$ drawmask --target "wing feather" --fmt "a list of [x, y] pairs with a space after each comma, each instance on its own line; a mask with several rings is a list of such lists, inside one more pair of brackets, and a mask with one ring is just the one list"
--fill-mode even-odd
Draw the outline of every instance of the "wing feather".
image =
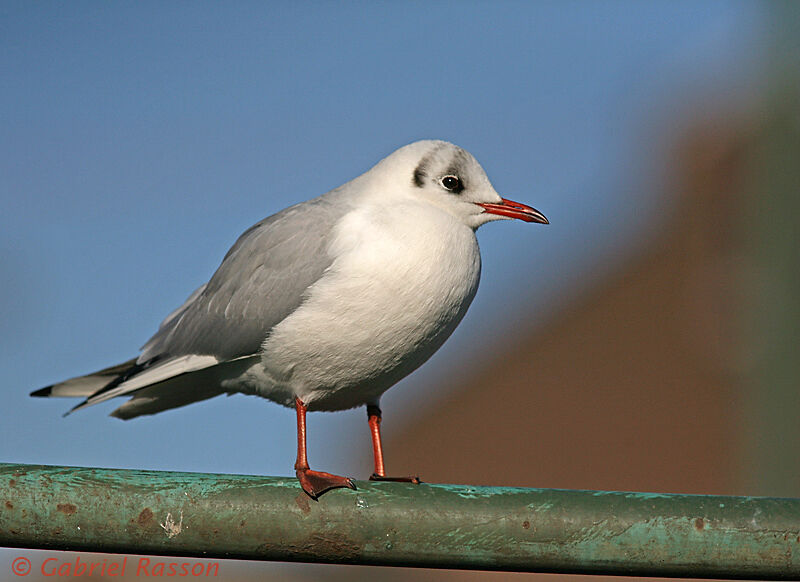
[[70, 413], [105, 401], [115, 397], [130, 394], [148, 386], [185, 374], [211, 367], [220, 362], [214, 356], [207, 356], [186, 355], [156, 364], [129, 378], [109, 390], [100, 390], [72, 409]]
[[271, 329], [299, 306], [303, 300], [306, 289], [320, 278], [333, 261], [327, 251], [334, 225], [349, 209], [347, 202], [334, 191], [322, 197], [290, 207], [258, 223], [245, 232], [232, 247], [208, 283], [199, 289], [179, 308], [164, 321], [158, 331], [143, 347], [139, 362], [147, 361], [155, 357], [174, 357], [188, 355], [210, 355], [224, 361], [258, 353], [263, 341]]

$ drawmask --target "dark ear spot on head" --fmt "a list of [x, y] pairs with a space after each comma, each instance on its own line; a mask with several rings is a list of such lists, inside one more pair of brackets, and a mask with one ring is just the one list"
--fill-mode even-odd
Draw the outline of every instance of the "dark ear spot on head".
[[413, 176], [413, 181], [416, 186], [421, 188], [424, 184], [424, 179], [426, 176], [425, 170], [426, 170], [425, 166], [425, 162], [421, 162], [414, 171]]

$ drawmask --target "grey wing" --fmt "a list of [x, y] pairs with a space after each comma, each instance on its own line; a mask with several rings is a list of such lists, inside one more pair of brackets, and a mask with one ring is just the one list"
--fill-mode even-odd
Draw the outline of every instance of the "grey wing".
[[332, 262], [327, 249], [334, 225], [350, 208], [334, 191], [316, 199], [293, 206], [263, 220], [244, 232], [227, 254], [209, 282], [195, 291], [184, 304], [166, 318], [155, 335], [143, 347], [138, 362], [187, 355], [211, 355], [223, 361], [257, 353], [269, 330], [296, 309], [303, 302], [305, 290], [319, 279]]

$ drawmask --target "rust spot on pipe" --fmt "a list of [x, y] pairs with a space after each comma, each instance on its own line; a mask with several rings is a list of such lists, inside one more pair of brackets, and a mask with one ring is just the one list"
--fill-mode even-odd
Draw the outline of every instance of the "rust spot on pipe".
[[309, 514], [311, 510], [310, 509], [309, 499], [307, 495], [302, 493], [295, 498], [295, 502], [300, 509], [304, 514]]
[[313, 533], [301, 543], [295, 545], [285, 546], [275, 545], [271, 541], [259, 545], [259, 552], [268, 553], [279, 550], [297, 559], [303, 560], [313, 557], [322, 561], [339, 562], [351, 562], [361, 556], [362, 548], [359, 544], [345, 536], [333, 533]]
[[74, 504], [67, 503], [63, 504], [57, 504], [57, 510], [67, 515], [71, 515], [77, 513], [77, 508]]
[[140, 513], [137, 518], [137, 523], [142, 526], [145, 526], [149, 524], [153, 518], [154, 514], [149, 508], [144, 508]]
[[696, 530], [701, 531], [704, 529], [705, 525], [704, 519], [699, 517], [697, 518], [696, 518], [694, 522], [694, 526]]
[[314, 552], [326, 556], [331, 559], [344, 561], [356, 558], [360, 553], [362, 548], [359, 544], [345, 536], [331, 533], [325, 534], [313, 534], [309, 539], [309, 546], [312, 547]]

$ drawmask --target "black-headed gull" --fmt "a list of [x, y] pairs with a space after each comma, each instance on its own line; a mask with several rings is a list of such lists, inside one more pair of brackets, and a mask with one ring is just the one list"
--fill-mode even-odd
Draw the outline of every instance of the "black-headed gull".
[[296, 473], [303, 489], [313, 498], [334, 487], [355, 487], [350, 479], [309, 469], [306, 453], [306, 410], [336, 411], [366, 405], [372, 435], [375, 469], [371, 479], [420, 482], [416, 477], [385, 477], [380, 431], [380, 397], [387, 389], [421, 365], [441, 346], [462, 319], [477, 290], [481, 264], [475, 230], [484, 223], [502, 218], [547, 224], [547, 218], [534, 208], [499, 197], [476, 159], [465, 150], [447, 142], [425, 140], [402, 147], [357, 178], [317, 198], [290, 207], [257, 223], [239, 238], [210, 279], [163, 321], [156, 334], [145, 344], [138, 359], [38, 390], [31, 395], [86, 397], [73, 411], [119, 396], [133, 396], [111, 414], [124, 420], [169, 409], [225, 393], [253, 394], [296, 409], [298, 433]]

